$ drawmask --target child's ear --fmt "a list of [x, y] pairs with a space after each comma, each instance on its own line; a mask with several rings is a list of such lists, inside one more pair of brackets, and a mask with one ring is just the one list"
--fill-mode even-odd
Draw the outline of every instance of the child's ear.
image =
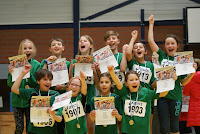
[[64, 46], [62, 46], [62, 51], [64, 51]]
[[40, 82], [37, 80], [38, 86]]
[[90, 44], [90, 48], [93, 48], [93, 44]]
[[144, 54], [147, 54], [147, 50], [146, 49]]

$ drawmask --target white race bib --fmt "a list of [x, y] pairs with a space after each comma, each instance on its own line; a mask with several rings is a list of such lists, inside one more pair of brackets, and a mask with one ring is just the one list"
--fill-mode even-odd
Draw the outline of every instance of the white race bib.
[[146, 112], [146, 104], [147, 104], [146, 102], [138, 101], [132, 101], [131, 99], [131, 106], [130, 104], [130, 100], [126, 100], [125, 103], [124, 109], [125, 115], [131, 116], [131, 112], [132, 114], [132, 116], [144, 117]]
[[[68, 122], [72, 120], [76, 119], [77, 113], [78, 110], [78, 118], [84, 116], [85, 114], [85, 112], [84, 112], [82, 104], [80, 100], [76, 102], [75, 102], [71, 104], [71, 103], [68, 105], [63, 107], [63, 109], [62, 113], [64, 117], [66, 123], [67, 122]], [[78, 107], [77, 109], [77, 105], [78, 103]]]
[[[125, 76], [123, 72], [120, 72], [120, 69], [115, 69], [114, 71], [118, 78], [119, 78], [120, 82], [122, 82], [123, 83], [125, 79]], [[116, 85], [115, 82], [114, 85]]]
[[133, 66], [133, 70], [137, 72], [138, 73], [140, 77], [140, 81], [144, 82], [145, 83], [149, 83], [152, 75], [152, 73], [150, 69], [145, 67], [134, 64]]
[[86, 84], [94, 84], [94, 77], [92, 76], [87, 76], [85, 80], [86, 82]]
[[54, 118], [49, 114], [49, 121], [47, 122], [33, 122], [33, 125], [36, 127], [47, 127], [48, 126], [53, 127], [53, 126], [55, 122]]

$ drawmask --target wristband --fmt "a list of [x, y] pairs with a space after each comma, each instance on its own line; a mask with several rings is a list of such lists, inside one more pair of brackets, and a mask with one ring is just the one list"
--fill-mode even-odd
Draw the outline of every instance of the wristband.
[[47, 60], [43, 60], [45, 61], [43, 62], [47, 64]]

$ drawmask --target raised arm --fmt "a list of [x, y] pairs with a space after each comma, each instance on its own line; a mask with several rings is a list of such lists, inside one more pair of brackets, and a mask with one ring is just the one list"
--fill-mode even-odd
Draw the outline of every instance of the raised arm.
[[47, 109], [47, 113], [51, 114], [51, 115], [57, 122], [61, 122], [62, 120], [62, 116], [56, 115], [56, 112], [54, 111], [52, 111], [52, 107], [51, 107]]
[[157, 52], [158, 52], [159, 48], [155, 42], [154, 39], [153, 31], [154, 23], [154, 17], [152, 14], [149, 18], [149, 25], [148, 38], [148, 42], [153, 53], [154, 51]]
[[127, 64], [126, 53], [128, 46], [126, 43], [123, 47], [122, 52], [123, 52], [121, 61], [120, 66], [120, 70], [121, 72], [125, 72], [126, 68], [127, 68]]
[[29, 64], [27, 65], [25, 65], [22, 70], [22, 71], [12, 86], [11, 91], [14, 93], [19, 95], [19, 88], [23, 78], [29, 71], [30, 73], [31, 67], [31, 65]]
[[109, 65], [108, 67], [107, 65], [108, 71], [110, 74], [112, 78], [115, 83], [118, 90], [121, 90], [123, 86], [123, 85], [120, 81], [116, 74], [114, 72], [114, 66], [113, 65]]
[[131, 61], [132, 57], [133, 45], [134, 47], [135, 40], [136, 40], [138, 35], [138, 31], [137, 30], [133, 30], [135, 31], [132, 31], [131, 36], [132, 34], [132, 37], [129, 43], [126, 53], [126, 57], [128, 62]]
[[69, 78], [70, 80], [73, 76], [73, 75], [72, 71], [75, 65], [73, 62], [72, 58], [71, 61], [71, 63], [69, 69]]
[[80, 78], [82, 82], [82, 86], [81, 90], [82, 94], [86, 96], [87, 92], [87, 85], [85, 81], [86, 77], [86, 76], [81, 70], [80, 73]]

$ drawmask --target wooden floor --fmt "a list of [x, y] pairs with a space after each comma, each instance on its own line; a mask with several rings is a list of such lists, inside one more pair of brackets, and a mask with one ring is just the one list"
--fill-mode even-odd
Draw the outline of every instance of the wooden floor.
[[[11, 112], [0, 112], [0, 134], [14, 134], [15, 129], [15, 125], [13, 113]], [[24, 133], [22, 134], [25, 134], [25, 130]], [[25, 126], [24, 127], [25, 129]]]

